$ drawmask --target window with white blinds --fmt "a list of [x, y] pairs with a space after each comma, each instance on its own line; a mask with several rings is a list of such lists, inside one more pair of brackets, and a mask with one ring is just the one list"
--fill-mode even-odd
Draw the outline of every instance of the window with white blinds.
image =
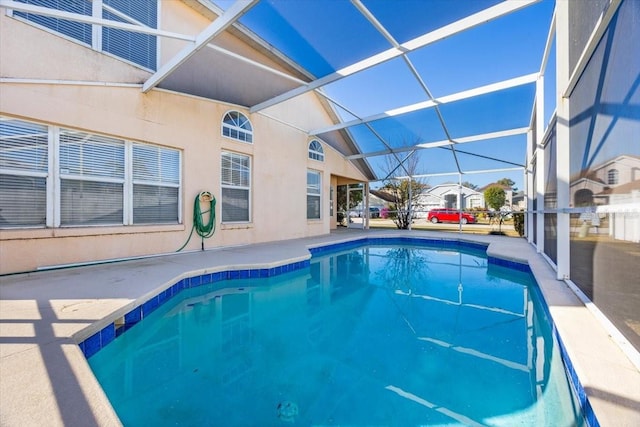
[[125, 176], [125, 141], [63, 129], [60, 133], [60, 160], [59, 171], [61, 184], [60, 209], [61, 225], [123, 224], [123, 204]]
[[321, 173], [317, 171], [307, 170], [307, 219], [321, 219], [321, 212], [320, 208], [321, 204]]
[[[152, 70], [157, 69], [157, 43], [156, 36], [96, 25], [96, 37], [93, 37], [93, 25], [70, 20], [50, 17], [28, 12], [13, 11], [13, 16], [18, 17], [88, 45], [95, 49], [110, 53], [131, 62]], [[101, 12], [97, 12], [100, 8], [96, 8], [97, 18], [137, 25], [141, 25], [157, 29], [158, 4], [156, 0], [16, 0], [21, 3], [89, 16], [94, 16], [93, 3], [102, 4]]]
[[39, 125], [0, 117], [0, 227], [17, 227], [40, 226], [46, 225], [48, 161], [48, 127]]
[[[0, 117], [0, 228], [14, 228], [34, 226], [76, 226], [99, 225], [163, 224], [180, 222], [181, 172], [181, 154], [179, 150], [128, 141], [67, 129], [63, 129]], [[51, 162], [50, 157], [56, 158], [58, 162]]]
[[222, 206], [221, 211], [221, 222], [248, 222], [250, 219], [250, 185], [251, 179], [250, 158], [249, 156], [228, 152], [223, 152], [221, 159], [221, 202]]
[[180, 181], [180, 151], [144, 144], [133, 144], [132, 152], [133, 162], [133, 224], [165, 223], [177, 223], [179, 219], [179, 208], [178, 204]]
[[253, 133], [252, 126], [248, 118], [240, 112], [235, 111], [231, 111], [224, 115], [222, 123], [222, 135], [226, 137], [244, 142], [253, 143]]

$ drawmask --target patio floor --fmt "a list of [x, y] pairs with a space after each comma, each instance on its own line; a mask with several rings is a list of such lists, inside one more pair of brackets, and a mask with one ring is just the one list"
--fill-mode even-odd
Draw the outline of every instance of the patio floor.
[[404, 236], [472, 240], [490, 244], [487, 254], [506, 259], [528, 261], [544, 294], [559, 333], [601, 425], [606, 426], [640, 426], [640, 372], [612, 339], [600, 320], [580, 301], [565, 283], [555, 279], [555, 272], [525, 239], [511, 237], [429, 231], [367, 230], [340, 229], [331, 234], [318, 237], [170, 255], [88, 266], [0, 277], [0, 426], [77, 426], [111, 426], [120, 424], [104, 393], [97, 382], [77, 344], [186, 274], [196, 274], [218, 267], [234, 268], [251, 265], [268, 268], [305, 259], [309, 256], [308, 247], [368, 236]]

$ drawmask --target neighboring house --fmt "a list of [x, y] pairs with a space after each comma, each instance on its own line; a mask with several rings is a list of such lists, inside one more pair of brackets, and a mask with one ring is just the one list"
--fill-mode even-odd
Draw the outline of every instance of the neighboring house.
[[[370, 190], [369, 198], [368, 202], [369, 204], [369, 208], [377, 208], [379, 213], [386, 205], [387, 207], [388, 203], [386, 200], [379, 197], [374, 194], [375, 190]], [[355, 206], [348, 210], [350, 215], [363, 216], [365, 211], [365, 202], [360, 202]]]
[[573, 207], [590, 207], [599, 206], [606, 211], [608, 229], [604, 228], [605, 232], [614, 239], [635, 242], [640, 242], [640, 223], [637, 219], [640, 203], [640, 157], [631, 155], [622, 155], [605, 161], [592, 167], [588, 171], [576, 176], [572, 177], [570, 186], [571, 202]]
[[423, 193], [420, 203], [426, 210], [437, 208], [461, 208], [466, 210], [484, 207], [484, 198], [483, 194], [470, 188], [453, 183], [448, 183], [437, 185], [429, 189]]
[[[370, 206], [379, 206], [379, 203], [381, 203], [385, 206], [390, 208], [391, 206], [395, 204], [395, 198], [385, 190], [370, 190]], [[419, 218], [426, 217], [428, 210], [427, 206], [425, 203], [424, 193], [416, 197], [412, 206], [413, 212], [413, 216]]]
[[512, 209], [515, 210], [521, 211], [526, 210], [526, 199], [524, 191], [519, 191], [512, 194]]
[[640, 221], [637, 219], [640, 214], [640, 178], [631, 182], [616, 186], [615, 188], [609, 188], [594, 196], [600, 199], [608, 198], [608, 203], [614, 212], [608, 213], [609, 219], [609, 235], [616, 239], [629, 241], [637, 243], [640, 242]]
[[369, 201], [369, 205], [370, 207], [374, 207], [380, 209], [384, 208], [387, 204], [387, 201], [376, 195], [371, 191], [370, 192]]
[[582, 172], [580, 175], [572, 177], [570, 186], [571, 202], [572, 206], [577, 207], [596, 205], [606, 205], [610, 203], [609, 198], [610, 190], [634, 181], [640, 180], [640, 157], [628, 155], [623, 155], [611, 159], [592, 167], [586, 172]]
[[387, 192], [383, 190], [378, 190], [370, 189], [370, 204], [376, 203], [380, 203], [384, 206], [388, 206], [390, 203], [394, 203], [395, 200], [392, 195]]
[[[327, 234], [336, 226], [336, 186], [375, 179], [366, 161], [345, 159], [358, 151], [348, 132], [336, 132], [323, 139], [309, 137], [307, 130], [334, 124], [339, 116], [325, 99], [311, 91], [272, 108], [269, 114], [252, 113], [250, 107], [312, 79], [302, 68], [242, 26], [232, 25], [208, 38], [208, 30], [221, 12], [210, 3], [191, 1], [158, 1], [92, 2], [66, 2], [43, 0], [37, 4], [71, 18], [47, 17], [3, 8], [0, 17], [0, 95], [0, 243], [2, 250], [1, 274], [29, 271], [44, 267], [170, 253], [180, 248], [190, 235], [195, 199], [204, 190], [216, 197], [216, 232], [203, 246], [211, 248]], [[193, 40], [207, 40], [207, 44], [192, 49], [173, 35]], [[201, 239], [192, 239], [184, 250], [199, 250]], [[115, 25], [101, 19], [117, 12]], [[202, 211], [209, 209], [208, 199], [202, 198]], [[111, 28], [124, 22], [131, 27]], [[80, 5], [70, 10], [67, 3]], [[128, 30], [137, 25], [139, 32]]]
[[437, 194], [433, 194], [429, 191], [432, 189], [428, 189], [423, 192], [418, 198], [414, 206], [415, 212], [415, 216], [418, 218], [427, 218], [429, 210], [437, 208], [445, 207], [447, 202], [444, 197]]

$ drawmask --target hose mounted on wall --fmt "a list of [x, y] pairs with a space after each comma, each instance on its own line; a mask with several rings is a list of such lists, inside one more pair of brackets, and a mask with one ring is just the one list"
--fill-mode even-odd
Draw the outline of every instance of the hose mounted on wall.
[[[216, 198], [208, 191], [201, 192], [195, 197], [193, 211], [193, 225], [191, 231], [187, 240], [182, 247], [175, 252], [178, 252], [185, 248], [192, 237], [194, 230], [201, 238], [201, 249], [204, 250], [204, 238], [210, 238], [215, 232], [215, 214]], [[209, 203], [209, 209], [204, 211], [201, 210], [201, 203]], [[209, 214], [207, 223], [204, 222], [204, 217], [207, 213]]]

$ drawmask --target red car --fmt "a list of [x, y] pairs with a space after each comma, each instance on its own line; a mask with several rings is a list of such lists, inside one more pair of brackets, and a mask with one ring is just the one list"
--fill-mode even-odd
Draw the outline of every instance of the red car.
[[427, 220], [433, 223], [444, 222], [459, 222], [459, 219], [462, 224], [472, 223], [470, 224], [476, 223], [476, 219], [474, 215], [462, 211], [462, 218], [460, 218], [460, 211], [455, 209], [445, 208], [441, 209], [434, 209], [428, 212]]

